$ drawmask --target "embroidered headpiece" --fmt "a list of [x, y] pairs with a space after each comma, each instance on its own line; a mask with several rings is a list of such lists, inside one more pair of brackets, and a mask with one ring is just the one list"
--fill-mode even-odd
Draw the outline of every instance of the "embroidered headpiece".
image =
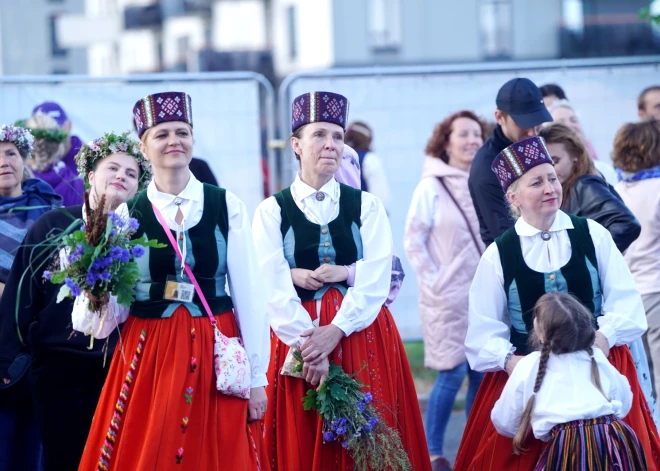
[[31, 155], [33, 148], [34, 138], [28, 129], [21, 127], [2, 124], [4, 125], [0, 125], [0, 142], [9, 142], [14, 144], [18, 150], [23, 152], [27, 156]]
[[494, 160], [492, 164], [492, 170], [496, 175], [502, 187], [505, 192], [511, 184], [532, 168], [541, 164], [548, 163], [554, 166], [554, 163], [546, 146], [545, 140], [541, 137], [534, 136], [524, 139], [509, 146], [499, 153]]
[[145, 189], [152, 178], [151, 164], [146, 159], [139, 149], [139, 143], [130, 138], [130, 132], [127, 131], [121, 134], [107, 133], [103, 136], [82, 146], [76, 157], [77, 168], [79, 176], [84, 180], [86, 189], [90, 187], [88, 176], [89, 172], [93, 170], [96, 162], [113, 154], [121, 153], [126, 154], [135, 158], [137, 162], [140, 173], [138, 180], [138, 190]]
[[315, 122], [327, 122], [339, 125], [345, 130], [348, 120], [349, 102], [347, 98], [339, 94], [328, 92], [309, 92], [295, 98], [292, 104], [292, 116], [291, 129], [293, 133], [299, 128], [304, 125]]
[[182, 92], [164, 92], [150, 95], [138, 101], [133, 108], [134, 124], [140, 139], [146, 130], [158, 124], [165, 122], [179, 121], [188, 123], [192, 128], [193, 124], [191, 100], [190, 96]]

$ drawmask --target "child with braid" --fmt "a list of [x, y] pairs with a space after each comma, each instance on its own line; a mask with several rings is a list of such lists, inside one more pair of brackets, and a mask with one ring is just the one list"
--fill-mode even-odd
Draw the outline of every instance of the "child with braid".
[[635, 434], [630, 427], [621, 421], [629, 412], [633, 397], [628, 380], [612, 366], [601, 350], [593, 347], [595, 338], [594, 317], [576, 298], [566, 293], [556, 292], [546, 294], [539, 299], [534, 310], [534, 329], [530, 337], [534, 351], [518, 362], [491, 414], [492, 423], [501, 435], [513, 438], [513, 452], [519, 454], [525, 451], [524, 442], [530, 428], [537, 439], [547, 442], [534, 471], [565, 471], [600, 470], [639, 471], [648, 470], [643, 450]]

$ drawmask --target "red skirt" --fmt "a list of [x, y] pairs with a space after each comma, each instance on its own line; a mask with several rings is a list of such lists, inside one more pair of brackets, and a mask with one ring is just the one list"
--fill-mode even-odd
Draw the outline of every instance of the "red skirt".
[[[533, 471], [541, 456], [545, 444], [530, 435], [524, 445], [527, 451], [519, 456], [512, 453], [512, 439], [499, 435], [492, 424], [490, 417], [495, 403], [500, 397], [508, 378], [507, 372], [486, 373], [474, 402], [458, 452], [454, 468], [458, 471], [474, 471], [481, 470], [498, 471], [502, 470]], [[621, 374], [627, 377], [633, 392], [633, 401], [631, 410], [623, 421], [630, 426], [635, 433], [645, 453], [649, 471], [660, 471], [660, 440], [648, 406], [638, 382], [637, 375], [632, 357], [628, 347], [615, 347], [610, 350], [609, 360]]]
[[[247, 423], [247, 401], [222, 394], [216, 388], [213, 361], [214, 332], [208, 317], [192, 317], [186, 307], [180, 305], [169, 319], [143, 319], [130, 316], [122, 330], [122, 338], [125, 361], [118, 344], [96, 411], [80, 465], [79, 471], [106, 470], [128, 471], [179, 470], [270, 470], [268, 462], [262, 453], [263, 422]], [[219, 328], [226, 336], [235, 337], [239, 331], [232, 311], [216, 316]]]
[[[349, 374], [358, 372], [357, 379], [368, 387], [374, 398], [374, 404], [389, 426], [398, 430], [414, 471], [431, 470], [430, 461], [416, 392], [406, 354], [396, 326], [389, 310], [383, 307], [375, 321], [366, 329], [343, 338], [329, 359], [342, 367]], [[272, 333], [271, 340], [271, 361], [268, 374], [269, 385], [267, 390], [269, 403], [265, 418], [267, 453], [272, 469], [284, 471], [322, 471], [353, 469], [352, 460], [338, 442], [322, 443], [322, 423], [316, 411], [304, 411], [302, 398], [312, 386], [301, 379], [279, 375], [289, 348]], [[321, 300], [320, 326], [330, 325], [341, 305], [344, 296], [337, 290], [331, 287]], [[316, 318], [316, 301], [305, 301], [303, 305], [312, 319]]]

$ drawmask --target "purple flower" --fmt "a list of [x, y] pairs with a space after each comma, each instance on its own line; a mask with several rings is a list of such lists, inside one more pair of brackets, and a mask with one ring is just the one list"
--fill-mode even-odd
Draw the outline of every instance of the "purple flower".
[[333, 441], [335, 440], [335, 436], [332, 431], [327, 431], [323, 433], [323, 435], [324, 441], [329, 442]]
[[123, 221], [121, 217], [116, 213], [114, 211], [110, 211], [108, 214], [109, 218], [112, 222], [113, 226], [118, 227], [122, 227], [123, 225]]
[[132, 249], [132, 255], [136, 258], [141, 258], [145, 253], [145, 248], [141, 245], [137, 244], [139, 245], [135, 245]]
[[81, 290], [79, 286], [72, 280], [68, 277], [66, 277], [64, 281], [65, 285], [69, 288], [73, 296], [78, 296], [81, 294]]
[[336, 430], [337, 435], [342, 435], [346, 434], [347, 430], [346, 427], [342, 426], [341, 426], [336, 429]]
[[378, 424], [379, 420], [376, 416], [373, 416], [368, 419], [368, 425], [372, 428], [376, 425]]
[[109, 255], [105, 257], [99, 257], [93, 261], [91, 268], [91, 270], [100, 271], [104, 268], [105, 268], [111, 265], [113, 261], [113, 259], [111, 255]]
[[343, 442], [342, 443], [341, 445], [343, 448], [347, 448], [348, 446], [348, 440], [347, 440]]
[[125, 263], [129, 262], [130, 258], [130, 253], [129, 251], [125, 249], [121, 249], [121, 254], [119, 258], [119, 260], [121, 263]]
[[90, 270], [87, 274], [85, 280], [87, 285], [89, 286], [93, 286], [96, 282], [98, 278], [98, 273], [92, 270]]
[[99, 278], [100, 279], [104, 281], [109, 281], [111, 277], [111, 273], [107, 270], [102, 270], [104, 271], [100, 273]]
[[43, 273], [43, 275], [44, 279], [48, 281], [51, 280], [52, 276], [52, 272], [51, 271], [45, 270]]
[[82, 245], [78, 244], [76, 247], [75, 251], [68, 256], [69, 262], [73, 263], [79, 260], [82, 256], [84, 252], [84, 248]]
[[129, 218], [127, 223], [129, 230], [133, 232], [137, 231], [139, 227], [139, 223], [137, 219], [133, 218]]
[[366, 404], [370, 403], [373, 399], [373, 397], [371, 393], [368, 392], [364, 395], [363, 402]]
[[362, 402], [358, 402], [357, 405], [357, 407], [360, 412], [364, 412], [365, 408], [365, 404]]

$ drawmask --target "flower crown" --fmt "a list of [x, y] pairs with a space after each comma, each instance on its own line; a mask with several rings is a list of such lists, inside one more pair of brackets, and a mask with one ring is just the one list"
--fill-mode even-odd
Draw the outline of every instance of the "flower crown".
[[60, 143], [64, 142], [68, 137], [68, 133], [60, 128], [52, 129], [29, 128], [26, 124], [28, 120], [24, 119], [15, 121], [14, 126], [23, 128], [28, 129], [35, 139], [42, 139], [55, 142]]
[[140, 172], [138, 179], [138, 186], [139, 190], [145, 189], [152, 177], [151, 165], [140, 151], [138, 142], [132, 139], [129, 131], [119, 134], [113, 132], [107, 133], [95, 140], [83, 145], [75, 158], [77, 163], [78, 174], [84, 179], [86, 189], [90, 187], [88, 176], [89, 172], [93, 170], [96, 162], [113, 154], [122, 153], [132, 156], [136, 159]]
[[0, 125], [0, 142], [11, 142], [21, 151], [28, 156], [32, 153], [33, 148], [34, 138], [28, 129], [10, 125]]

